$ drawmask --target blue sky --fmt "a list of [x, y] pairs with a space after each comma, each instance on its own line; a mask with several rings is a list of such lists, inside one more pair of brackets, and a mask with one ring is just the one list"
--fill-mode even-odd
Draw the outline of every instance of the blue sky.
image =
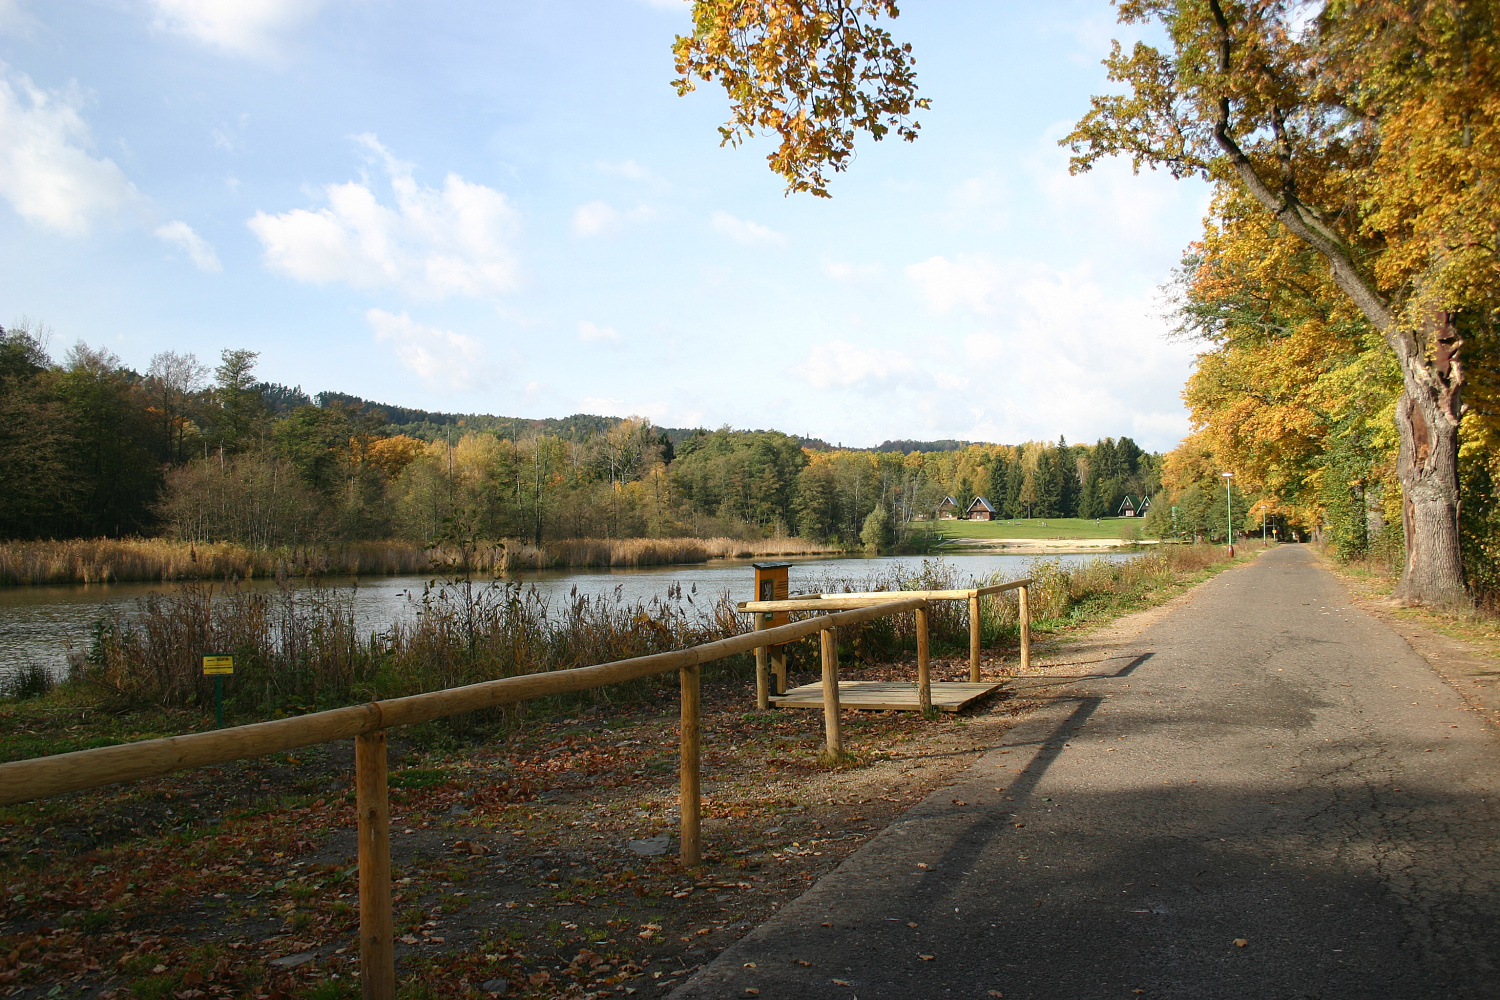
[[671, 90], [670, 40], [688, 24], [681, 0], [570, 2], [356, 2], [352, 0], [0, 0], [0, 324], [25, 316], [51, 327], [55, 354], [80, 338], [143, 370], [156, 351], [192, 351], [211, 363], [224, 346], [259, 350], [261, 378], [423, 408], [540, 417], [582, 412], [644, 415], [666, 426], [772, 427], [863, 447], [888, 438], [1087, 441], [1120, 434], [1165, 450], [1188, 430], [1180, 395], [1194, 349], [1166, 340], [1158, 290], [1201, 225], [1208, 188], [1111, 164], [1074, 178], [1056, 142], [1105, 84], [1099, 61], [1118, 32], [1107, 2], [908, 2], [891, 30], [914, 45], [921, 92], [933, 101], [916, 144], [862, 141], [851, 169], [834, 180], [832, 200], [788, 196], [763, 161], [770, 142], [719, 148], [726, 98], [707, 86], [681, 99]]

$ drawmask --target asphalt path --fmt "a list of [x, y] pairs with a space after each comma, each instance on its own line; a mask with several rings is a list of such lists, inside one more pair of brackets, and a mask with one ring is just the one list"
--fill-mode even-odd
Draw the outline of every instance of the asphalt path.
[[953, 785], [940, 789], [670, 995], [676, 1000], [757, 996], [761, 998], [1085, 1000], [1089, 998], [1500, 998], [1500, 743], [1495, 733], [1389, 626], [1354, 608], [1340, 584], [1304, 547], [1284, 545], [1199, 587], [1188, 600], [1126, 643], [1087, 663], [1059, 663], [1046, 706], [1018, 725]]

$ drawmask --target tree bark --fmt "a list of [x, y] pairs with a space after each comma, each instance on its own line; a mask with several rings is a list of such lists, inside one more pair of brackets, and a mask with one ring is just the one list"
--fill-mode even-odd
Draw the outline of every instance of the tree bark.
[[[1415, 350], [1398, 354], [1403, 373], [1403, 394], [1397, 405], [1396, 421], [1400, 436], [1397, 471], [1403, 490], [1403, 523], [1407, 559], [1394, 595], [1397, 599], [1415, 603], [1450, 605], [1467, 603], [1469, 598], [1464, 585], [1458, 525], [1459, 507], [1457, 468], [1462, 371], [1458, 358], [1459, 343], [1451, 314], [1442, 314], [1429, 325], [1430, 337], [1413, 337]], [[1427, 341], [1431, 340], [1432, 358], [1428, 358]]]

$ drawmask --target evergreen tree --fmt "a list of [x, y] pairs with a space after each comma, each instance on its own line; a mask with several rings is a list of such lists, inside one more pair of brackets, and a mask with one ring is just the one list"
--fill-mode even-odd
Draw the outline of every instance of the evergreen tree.
[[997, 455], [989, 471], [989, 480], [986, 495], [994, 507], [1003, 514], [1005, 510], [1005, 500], [1010, 464], [1003, 456]]
[[1007, 518], [1018, 519], [1024, 516], [1025, 510], [1021, 500], [1025, 482], [1025, 470], [1019, 456], [1016, 461], [1012, 462], [1007, 469], [1002, 510]]
[[1044, 518], [1061, 516], [1062, 488], [1062, 478], [1056, 449], [1044, 449], [1039, 454], [1035, 477], [1036, 497], [1032, 516]]

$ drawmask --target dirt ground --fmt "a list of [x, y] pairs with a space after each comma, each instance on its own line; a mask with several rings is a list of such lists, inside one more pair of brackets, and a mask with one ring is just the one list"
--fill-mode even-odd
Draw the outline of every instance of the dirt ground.
[[[675, 696], [659, 705], [531, 723], [501, 742], [446, 751], [419, 750], [396, 736], [391, 749], [398, 972], [404, 996], [603, 996], [661, 992], [806, 888], [908, 807], [996, 742], [1033, 700], [1004, 690], [960, 714], [928, 722], [910, 713], [844, 713], [845, 742], [853, 762], [831, 767], [821, 763], [821, 711], [754, 712], [744, 681], [704, 684], [704, 863], [688, 872], [677, 863], [677, 726]], [[338, 744], [5, 810], [0, 823], [0, 990], [13, 997], [356, 996], [357, 914], [351, 745]], [[849, 680], [911, 677], [910, 666], [843, 671]], [[935, 660], [935, 679], [967, 679], [966, 660]], [[990, 659], [985, 676], [1000, 679], [1014, 670]], [[51, 722], [62, 731], [87, 725], [61, 715]]]

